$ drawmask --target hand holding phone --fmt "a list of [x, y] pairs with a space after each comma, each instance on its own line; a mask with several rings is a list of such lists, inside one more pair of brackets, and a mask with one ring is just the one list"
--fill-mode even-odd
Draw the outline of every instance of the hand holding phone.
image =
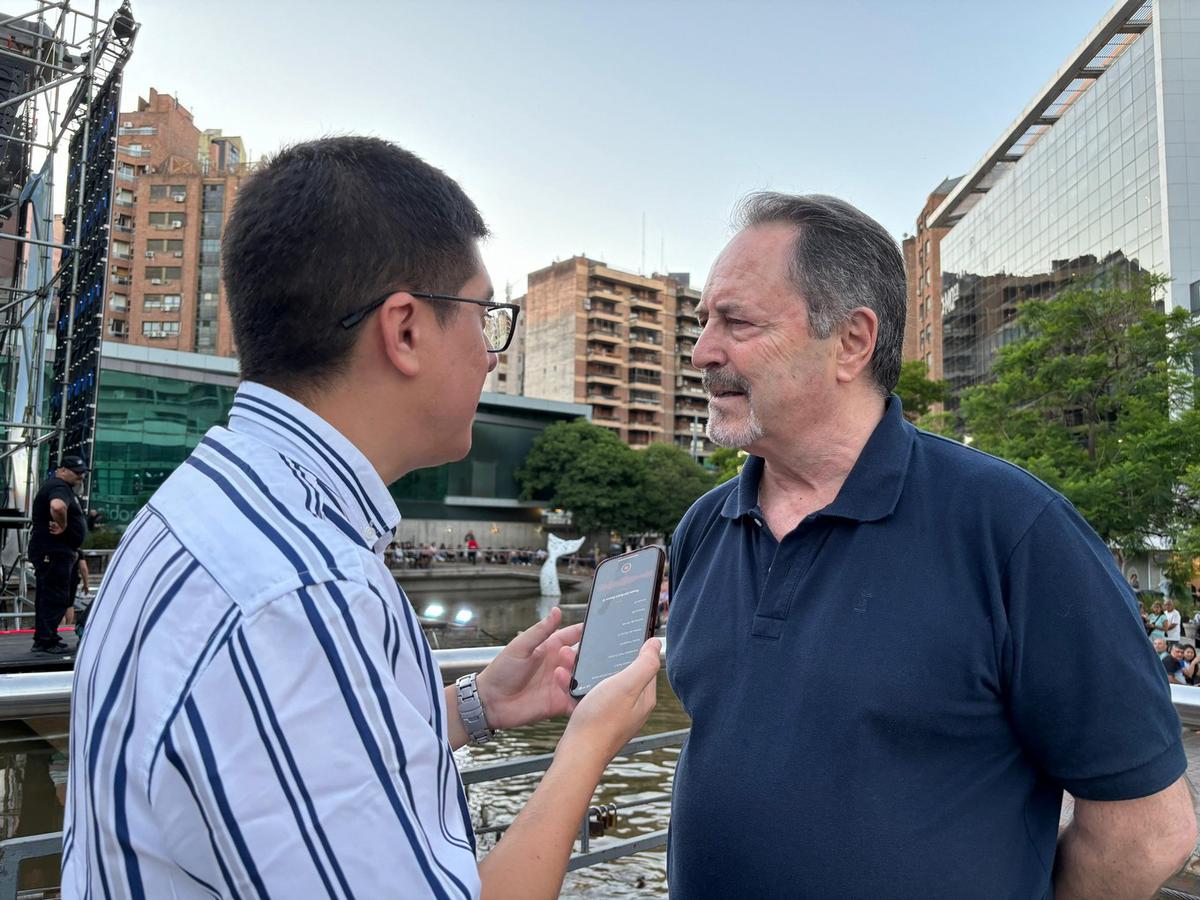
[[580, 644], [570, 684], [570, 695], [579, 699], [603, 680], [622, 670], [636, 659], [645, 641], [653, 634], [657, 621], [657, 608], [665, 557], [661, 547], [651, 546], [604, 560], [597, 568], [593, 581]]

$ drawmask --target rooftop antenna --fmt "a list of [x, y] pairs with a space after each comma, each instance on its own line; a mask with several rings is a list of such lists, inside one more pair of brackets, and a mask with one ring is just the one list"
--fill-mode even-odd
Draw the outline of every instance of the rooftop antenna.
[[642, 218], [642, 225], [641, 258], [641, 265], [638, 273], [643, 276], [645, 275], [646, 245], [646, 216], [643, 211]]

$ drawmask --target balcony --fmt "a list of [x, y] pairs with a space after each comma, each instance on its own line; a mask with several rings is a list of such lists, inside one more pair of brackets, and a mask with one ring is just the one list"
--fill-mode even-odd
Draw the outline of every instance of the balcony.
[[619, 302], [624, 301], [626, 298], [612, 289], [592, 285], [588, 289], [588, 296], [594, 298]]
[[630, 306], [635, 309], [639, 308], [654, 311], [663, 311], [663, 305], [661, 297], [656, 293], [652, 293], [641, 297], [631, 296], [629, 299]]
[[662, 374], [650, 367], [644, 367], [643, 364], [631, 362], [628, 372], [630, 382], [653, 385], [657, 387], [661, 387], [663, 383]]
[[614, 372], [592, 371], [585, 372], [585, 382], [589, 384], [593, 383], [619, 387], [624, 385], [624, 381], [619, 377], [619, 373]]
[[662, 345], [662, 339], [661, 334], [656, 334], [652, 332], [643, 331], [637, 332], [631, 330], [629, 340], [631, 347], [640, 347], [658, 350]]
[[134, 173], [123, 171], [119, 171], [116, 173], [118, 179], [124, 181], [132, 182], [136, 180], [136, 177]]
[[132, 279], [124, 276], [112, 275], [111, 280], [112, 284], [124, 285], [132, 285]]
[[703, 329], [699, 325], [691, 324], [686, 324], [677, 326], [677, 334], [679, 335], [698, 339], [702, 334]]
[[618, 345], [622, 343], [622, 337], [619, 332], [601, 329], [590, 329], [586, 336], [589, 341], [600, 341]]
[[596, 392], [588, 392], [587, 397], [587, 402], [593, 405], [609, 406], [616, 407], [621, 405], [621, 399], [615, 395]]
[[631, 315], [629, 321], [631, 329], [635, 328], [644, 329], [655, 332], [659, 336], [660, 340], [664, 329], [663, 323], [659, 320]]
[[116, 206], [130, 207], [134, 206], [134, 198], [124, 198], [119, 196], [113, 201]]
[[629, 364], [632, 367], [644, 368], [651, 371], [662, 372], [661, 358], [656, 355], [645, 356], [638, 353], [630, 353]]
[[664, 428], [653, 420], [631, 420], [628, 424], [628, 428], [630, 432], [639, 431], [659, 434], [663, 433]]
[[677, 379], [676, 384], [676, 394], [696, 396], [706, 398], [707, 394], [702, 385], [681, 379]]
[[622, 323], [626, 320], [614, 309], [611, 310], [597, 307], [594, 304], [588, 312], [589, 319], [594, 319], [616, 323]]
[[135, 157], [150, 157], [150, 149], [139, 147], [136, 148], [122, 145], [118, 145], [118, 151], [127, 155]]
[[589, 360], [602, 360], [611, 364], [625, 366], [625, 360], [620, 354], [609, 349], [607, 345], [603, 344], [589, 344], [586, 349], [586, 355]]
[[631, 398], [627, 404], [632, 408], [661, 409], [661, 399], [652, 399], [645, 397], [640, 397], [636, 398]]
[[701, 402], [689, 397], [677, 396], [675, 403], [675, 411], [677, 415], [702, 415], [707, 417], [708, 413], [708, 406], [707, 402]]
[[116, 231], [133, 234], [134, 230], [134, 226], [117, 222], [113, 226]]

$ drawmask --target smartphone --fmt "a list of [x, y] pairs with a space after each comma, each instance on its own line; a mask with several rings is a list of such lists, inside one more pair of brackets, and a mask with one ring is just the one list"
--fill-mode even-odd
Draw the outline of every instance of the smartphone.
[[570, 695], [580, 699], [594, 686], [632, 663], [646, 640], [652, 635], [657, 625], [658, 602], [666, 555], [660, 547], [650, 546], [606, 559], [596, 568], [584, 622], [584, 628], [570, 685]]

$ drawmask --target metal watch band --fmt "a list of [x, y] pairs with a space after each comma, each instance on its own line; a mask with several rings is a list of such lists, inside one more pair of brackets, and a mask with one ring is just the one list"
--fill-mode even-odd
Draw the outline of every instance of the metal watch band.
[[456, 682], [459, 715], [473, 744], [482, 744], [491, 740], [495, 732], [489, 728], [476, 683], [476, 674], [472, 673], [458, 678]]

